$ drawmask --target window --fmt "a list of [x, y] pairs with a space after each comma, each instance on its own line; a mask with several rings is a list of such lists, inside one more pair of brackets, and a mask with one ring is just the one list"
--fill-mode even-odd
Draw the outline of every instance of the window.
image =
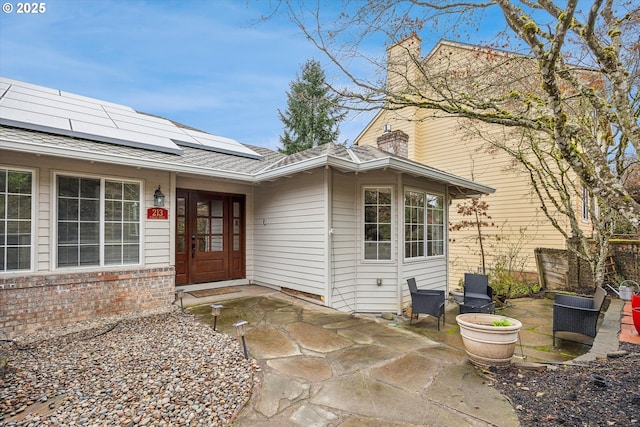
[[364, 258], [367, 260], [391, 260], [392, 199], [391, 188], [366, 188], [364, 192]]
[[405, 191], [405, 258], [412, 258], [437, 256], [444, 255], [444, 197], [440, 195], [434, 195], [418, 191]]
[[587, 188], [583, 186], [582, 191], [582, 202], [581, 217], [583, 222], [588, 222], [589, 220], [589, 192]]
[[0, 272], [27, 270], [31, 269], [32, 235], [33, 173], [29, 171], [0, 168]]
[[59, 175], [57, 179], [57, 204], [58, 208], [57, 231], [57, 267], [139, 264], [140, 259], [140, 183], [134, 182], [66, 176]]

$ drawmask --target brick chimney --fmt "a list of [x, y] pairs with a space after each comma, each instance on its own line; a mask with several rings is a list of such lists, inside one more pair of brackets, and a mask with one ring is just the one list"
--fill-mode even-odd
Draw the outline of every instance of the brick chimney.
[[401, 130], [396, 130], [394, 131], [389, 131], [384, 133], [376, 139], [379, 149], [388, 153], [403, 157], [408, 159], [408, 142], [409, 136]]

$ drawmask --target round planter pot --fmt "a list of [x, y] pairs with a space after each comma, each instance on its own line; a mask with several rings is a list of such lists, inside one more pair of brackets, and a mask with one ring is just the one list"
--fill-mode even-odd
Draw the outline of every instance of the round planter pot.
[[[493, 314], [465, 313], [457, 316], [456, 321], [459, 326], [465, 350], [472, 364], [483, 368], [508, 366], [514, 353], [519, 331], [522, 327], [522, 323], [515, 319]], [[493, 326], [492, 321], [499, 321], [507, 318], [511, 326]]]
[[640, 307], [635, 307], [637, 308], [632, 308], [632, 315], [633, 323], [639, 335], [640, 335]]

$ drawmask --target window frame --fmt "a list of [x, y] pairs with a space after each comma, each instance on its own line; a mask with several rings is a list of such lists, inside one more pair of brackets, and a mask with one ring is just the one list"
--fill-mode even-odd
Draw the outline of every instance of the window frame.
[[[395, 198], [393, 185], [366, 185], [362, 187], [361, 196], [362, 196], [361, 203], [362, 213], [361, 218], [362, 222], [361, 237], [362, 252], [361, 257], [362, 261], [368, 263], [392, 263], [394, 260], [394, 252], [396, 245], [393, 238], [395, 231], [395, 223], [394, 219], [395, 213]], [[367, 224], [373, 224], [366, 221], [366, 192], [373, 190], [378, 192], [381, 190], [389, 190], [390, 198], [390, 222], [388, 223], [390, 231], [389, 241], [389, 258], [379, 259], [379, 246], [380, 240], [375, 241], [378, 243], [377, 258], [367, 258], [367, 242], [372, 242], [367, 240], [366, 236], [367, 232]], [[388, 224], [384, 223], [376, 222], [375, 224]]]
[[[5, 262], [4, 268], [0, 271], [0, 275], [9, 274], [31, 272], [35, 271], [37, 238], [36, 233], [38, 220], [37, 201], [37, 195], [36, 190], [38, 183], [38, 169], [19, 166], [18, 167], [5, 164], [0, 164], [0, 168], [8, 171], [27, 172], [31, 174], [31, 189], [30, 193], [31, 201], [30, 207], [31, 211], [31, 215], [29, 251], [29, 267], [25, 269], [6, 270], [7, 266]], [[6, 252], [2, 255], [6, 258]], [[6, 209], [5, 212], [5, 218], [2, 220], [6, 219]], [[2, 242], [3, 246], [6, 242]], [[6, 246], [4, 246], [6, 251]]]
[[582, 188], [581, 207], [581, 221], [584, 223], [589, 223], [590, 219], [590, 214], [589, 210], [591, 201], [590, 194], [587, 188], [583, 186]]
[[[446, 208], [446, 196], [442, 193], [411, 187], [405, 187], [403, 194], [403, 259], [408, 262], [415, 261], [441, 258], [446, 256], [447, 250], [447, 230], [446, 226], [447, 222], [448, 212]], [[413, 206], [407, 206], [406, 201], [407, 193], [417, 193], [422, 195], [424, 203], [422, 207], [423, 216], [422, 221], [423, 234], [422, 239], [416, 239], [415, 242], [421, 242], [422, 246], [422, 255], [412, 256], [407, 256], [407, 243], [413, 243], [415, 240], [407, 240], [407, 226], [413, 225], [413, 222], [407, 222], [407, 209], [416, 208]], [[441, 228], [441, 239], [429, 239], [429, 224], [428, 220], [429, 212], [428, 203], [429, 197], [438, 197], [442, 199], [441, 209], [442, 217], [442, 222], [438, 224]], [[428, 249], [433, 242], [441, 242], [442, 253], [435, 255], [430, 255]]]
[[[134, 267], [143, 265], [144, 243], [144, 205], [146, 200], [144, 183], [142, 179], [85, 174], [70, 172], [57, 171], [53, 173], [52, 184], [52, 222], [51, 249], [53, 270], [82, 270], [100, 268], [113, 268]], [[98, 264], [59, 265], [59, 227], [60, 223], [59, 200], [59, 177], [99, 180], [98, 227]], [[138, 235], [138, 261], [134, 263], [111, 263], [106, 261], [105, 254], [108, 244], [106, 236], [105, 226], [107, 222], [114, 223], [106, 220], [106, 181], [122, 183], [131, 183], [139, 185], [139, 193], [137, 213], [138, 217], [137, 225]], [[127, 243], [123, 239], [119, 244], [123, 245]]]

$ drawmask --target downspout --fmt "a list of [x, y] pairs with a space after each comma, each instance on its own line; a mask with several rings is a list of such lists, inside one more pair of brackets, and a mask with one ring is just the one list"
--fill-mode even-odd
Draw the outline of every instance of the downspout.
[[398, 238], [396, 239], [397, 250], [396, 252], [398, 269], [397, 270], [397, 278], [396, 282], [397, 290], [397, 309], [396, 314], [402, 314], [402, 284], [404, 260], [404, 199], [403, 178], [403, 174], [398, 174], [396, 196], [398, 201], [397, 204], [397, 233]]
[[325, 237], [326, 259], [325, 263], [326, 287], [326, 306], [333, 307], [332, 295], [334, 286], [335, 286], [333, 273], [334, 267], [332, 260], [333, 250], [333, 233], [334, 231], [332, 227], [333, 221], [333, 190], [333, 175], [331, 166], [327, 166], [325, 169], [325, 196], [326, 204]]

